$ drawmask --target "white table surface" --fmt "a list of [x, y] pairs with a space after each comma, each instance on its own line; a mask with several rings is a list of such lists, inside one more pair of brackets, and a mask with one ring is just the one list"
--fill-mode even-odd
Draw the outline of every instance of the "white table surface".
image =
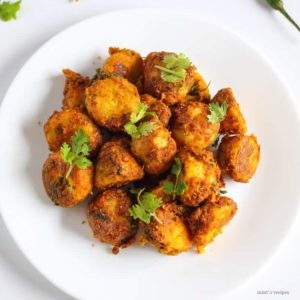
[[[225, 25], [245, 37], [268, 57], [285, 78], [296, 98], [300, 102], [300, 34], [277, 13], [269, 9], [265, 4], [265, 0], [183, 0], [154, 0], [150, 1], [142, 0], [79, 0], [78, 2], [65, 0], [23, 0], [22, 8], [16, 21], [5, 23], [0, 21], [0, 104], [7, 89], [18, 71], [26, 61], [45, 41], [65, 28], [79, 21], [94, 15], [116, 10], [140, 7], [159, 7], [198, 10], [199, 18], [213, 20]], [[223, 300], [242, 299], [248, 300], [265, 299], [278, 299], [283, 298], [296, 300], [300, 299], [300, 219], [299, 216], [289, 235], [271, 261], [257, 274], [247, 282], [222, 298]], [[0, 217], [0, 299], [6, 300], [13, 299], [38, 300], [45, 299], [72, 299], [49, 282], [29, 263], [15, 244]], [[300, 0], [284, 0], [286, 7], [296, 20], [300, 21]], [[284, 295], [276, 294], [273, 291], [284, 291], [290, 293]], [[267, 291], [267, 295], [260, 295], [256, 291]], [[130, 299], [130, 295], [124, 295], [124, 299]]]

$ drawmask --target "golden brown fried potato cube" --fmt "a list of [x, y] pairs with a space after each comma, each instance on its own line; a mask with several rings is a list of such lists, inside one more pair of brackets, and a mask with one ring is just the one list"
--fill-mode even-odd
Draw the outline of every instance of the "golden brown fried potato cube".
[[156, 210], [156, 215], [160, 222], [159, 222], [153, 218], [150, 224], [144, 224], [144, 231], [140, 241], [142, 246], [146, 243], [149, 243], [158, 249], [162, 253], [170, 255], [176, 255], [186, 251], [192, 246], [192, 242], [191, 238], [190, 233], [185, 223], [184, 219], [182, 215], [184, 209], [180, 206], [173, 202], [174, 203], [167, 203], [163, 204], [160, 208]]
[[90, 81], [88, 77], [84, 77], [77, 73], [76, 73], [69, 69], [63, 69], [63, 72], [65, 76], [64, 98], [63, 101], [63, 110], [70, 109], [78, 107], [82, 109], [84, 107], [83, 98], [86, 86], [87, 86]]
[[143, 178], [144, 174], [142, 167], [138, 164], [136, 160], [129, 151], [130, 145], [128, 139], [120, 139], [112, 140], [104, 144], [100, 151], [96, 164], [95, 175], [95, 186], [98, 188], [103, 189], [111, 187], [118, 187], [126, 184], [133, 181]]
[[194, 84], [188, 94], [185, 101], [197, 101], [205, 103], [207, 103], [210, 101], [211, 97], [209, 90], [209, 84], [207, 84], [203, 77], [199, 73], [195, 73], [194, 80]]
[[252, 177], [256, 171], [260, 158], [260, 147], [255, 136], [236, 135], [234, 136], [225, 136], [222, 141], [218, 149], [217, 156], [218, 163], [222, 171], [226, 172], [233, 180], [240, 182], [247, 183]]
[[176, 144], [171, 135], [169, 131], [161, 124], [159, 120], [154, 118], [150, 120], [157, 125], [156, 129], [146, 136], [143, 136], [139, 138], [132, 139], [131, 144], [131, 151], [134, 156], [139, 159], [144, 163], [144, 168], [147, 173], [151, 174], [156, 175], [160, 174], [164, 172], [171, 166], [174, 156], [176, 152]]
[[203, 103], [195, 101], [185, 103], [177, 106], [174, 111], [174, 120], [172, 128], [172, 135], [179, 146], [184, 146], [189, 149], [196, 153], [201, 153], [201, 151], [211, 145], [216, 138], [218, 134], [220, 126], [219, 123], [213, 124], [209, 122], [208, 117], [210, 113], [207, 105]]
[[148, 94], [143, 94], [145, 95], [141, 95], [141, 101], [149, 106], [149, 107], [148, 111], [155, 112], [158, 118], [162, 124], [163, 124], [166, 128], [168, 124], [171, 117], [171, 111], [169, 107], [164, 103], [162, 101], [155, 98]]
[[70, 207], [74, 206], [85, 199], [92, 191], [93, 185], [93, 172], [94, 174], [93, 165], [85, 169], [80, 169], [75, 165], [72, 170], [69, 176], [66, 179], [65, 176], [69, 168], [69, 163], [66, 163], [63, 159], [60, 151], [58, 152], [50, 153], [48, 157], [43, 166], [42, 173], [43, 182], [46, 192], [53, 202], [57, 205], [64, 207]]
[[158, 65], [164, 67], [164, 62], [163, 62], [165, 55], [174, 54], [170, 52], [152, 52], [147, 56], [145, 60], [144, 73], [144, 89], [145, 93], [148, 93], [157, 98], [161, 98], [167, 105], [171, 105], [184, 100], [194, 83], [194, 79], [195, 67], [191, 66], [187, 68], [185, 80], [181, 80], [174, 82], [170, 82], [164, 81], [161, 77], [161, 71], [154, 66]]
[[89, 139], [88, 143], [91, 147], [91, 156], [95, 155], [98, 149], [102, 142], [102, 137], [100, 131], [97, 127], [87, 115], [81, 112], [77, 107], [73, 109], [67, 110], [60, 112], [55, 111], [50, 117], [44, 126], [44, 131], [48, 144], [50, 151], [58, 151], [63, 143], [65, 142], [71, 145], [71, 138], [77, 130], [82, 129], [88, 137]]
[[108, 130], [115, 131], [122, 131], [124, 126], [129, 120], [131, 113], [137, 113], [139, 102], [140, 104], [140, 98], [136, 87], [126, 79], [118, 77], [112, 77], [102, 80], [95, 81], [91, 86], [86, 89], [86, 95], [85, 104], [88, 112], [92, 119], [100, 126], [106, 127]]
[[217, 202], [212, 203], [212, 202], [207, 201], [202, 205], [194, 210], [194, 211], [188, 218], [188, 222], [191, 233], [193, 238], [193, 242], [197, 249], [197, 252], [202, 253], [204, 252], [204, 248], [210, 243], [211, 243], [218, 234], [222, 232], [223, 227], [228, 224], [235, 214], [237, 210], [237, 206], [235, 202], [231, 199], [226, 197], [220, 197]]
[[201, 102], [209, 103], [211, 96], [209, 90], [209, 83], [206, 83], [206, 82], [203, 77], [202, 77], [200, 73], [196, 73], [195, 76], [195, 84], [197, 85], [199, 93], [198, 91], [198, 94]]
[[213, 153], [208, 151], [204, 150], [199, 154], [194, 154], [191, 152], [186, 150], [182, 150], [178, 152], [178, 157], [180, 158], [183, 165], [183, 169], [179, 179], [186, 184], [186, 189], [180, 199], [183, 204], [191, 207], [197, 206], [206, 199], [215, 193], [218, 193], [221, 186], [223, 186], [221, 179], [221, 172], [213, 156]]
[[126, 78], [133, 83], [137, 82], [137, 81], [143, 72], [143, 60], [140, 54], [135, 51], [128, 49], [123, 49], [112, 47], [110, 47], [109, 50], [110, 57], [107, 58], [103, 66], [102, 71], [110, 73], [116, 73], [121, 75]]
[[119, 248], [125, 248], [134, 243], [138, 227], [138, 223], [130, 216], [129, 211], [133, 204], [132, 201], [122, 189], [113, 189], [111, 190], [106, 190], [99, 196], [88, 204], [87, 211], [87, 215], [90, 226], [93, 232], [94, 237], [101, 242], [113, 245], [112, 253], [116, 254], [119, 252]]
[[221, 123], [220, 128], [220, 132], [224, 134], [245, 134], [247, 131], [246, 123], [244, 118], [240, 110], [239, 104], [237, 102], [235, 98], [231, 88], [224, 88], [226, 89], [222, 89], [213, 97], [212, 102], [224, 103], [225, 102], [229, 105], [226, 114], [225, 118]]

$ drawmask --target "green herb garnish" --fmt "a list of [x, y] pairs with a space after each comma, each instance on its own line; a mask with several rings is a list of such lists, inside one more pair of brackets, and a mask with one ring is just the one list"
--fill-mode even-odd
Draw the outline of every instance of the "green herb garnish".
[[191, 66], [191, 62], [185, 54], [181, 53], [179, 54], [168, 54], [164, 56], [163, 62], [165, 65], [164, 67], [159, 65], [155, 65], [155, 68], [161, 70], [161, 77], [164, 81], [169, 82], [174, 82], [182, 80], [184, 80], [186, 76], [186, 69]]
[[144, 192], [145, 188], [136, 191], [132, 191], [132, 192], [137, 194], [137, 204], [133, 205], [129, 210], [130, 215], [135, 219], [139, 219], [145, 223], [148, 224], [150, 223], [152, 217], [154, 217], [160, 224], [161, 222], [157, 217], [155, 213], [155, 211], [162, 205], [162, 201], [161, 197], [157, 197], [155, 194], [148, 192]]
[[221, 104], [220, 104], [216, 102], [208, 104], [208, 106], [210, 113], [208, 116], [208, 119], [210, 123], [215, 124], [220, 122], [224, 120], [225, 118], [228, 106], [229, 105], [225, 102]]
[[220, 190], [220, 194], [227, 194], [227, 190]]
[[124, 77], [121, 74], [112, 72], [104, 72], [101, 68], [97, 68], [99, 69], [96, 69], [96, 73], [92, 79], [92, 81], [101, 80], [108, 78], [115, 77]]
[[143, 122], [138, 125], [136, 125], [137, 123], [147, 116], [156, 116], [156, 113], [152, 112], [148, 112], [147, 109], [149, 108], [147, 104], [143, 103], [140, 103], [138, 108], [138, 112], [137, 114], [133, 113], [131, 114], [129, 122], [124, 125], [125, 132], [135, 139], [141, 138], [143, 136], [147, 136], [153, 131], [158, 128], [158, 126], [155, 122], [147, 121]]
[[269, 5], [276, 10], [278, 10], [292, 25], [296, 27], [297, 30], [300, 31], [300, 27], [299, 26], [292, 18], [287, 12], [284, 7], [284, 5], [282, 1], [280, 0], [266, 0]]
[[7, 1], [1, 2], [0, 0], [0, 19], [3, 21], [9, 21], [13, 19], [16, 19], [16, 15], [17, 13], [20, 9], [21, 5], [21, 1], [19, 1], [12, 3]]
[[163, 189], [164, 193], [168, 195], [172, 195], [174, 201], [177, 195], [181, 195], [185, 192], [186, 188], [186, 184], [182, 181], [179, 180], [179, 177], [182, 171], [182, 163], [180, 159], [179, 158], [175, 158], [174, 160], [174, 164], [172, 165], [171, 174], [175, 175], [176, 178], [175, 183], [175, 185], [173, 182], [166, 180], [163, 183]]
[[61, 153], [64, 161], [68, 163], [69, 163], [69, 167], [65, 176], [66, 179], [70, 174], [72, 170], [75, 165], [81, 169], [85, 169], [91, 165], [92, 163], [87, 157], [89, 154], [91, 150], [91, 146], [87, 143], [89, 139], [89, 138], [81, 128], [80, 130], [76, 131], [72, 137], [71, 140], [71, 148], [67, 143], [63, 143], [61, 147]]

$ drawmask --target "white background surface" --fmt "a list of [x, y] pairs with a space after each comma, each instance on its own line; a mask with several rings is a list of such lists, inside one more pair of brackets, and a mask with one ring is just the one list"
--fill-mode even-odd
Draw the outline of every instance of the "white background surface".
[[[66, 0], [23, 0], [22, 8], [17, 21], [6, 23], [0, 22], [0, 103], [13, 78], [24, 63], [34, 52], [40, 46], [51, 37], [66, 27], [90, 16], [114, 10], [138, 7], [156, 7], [190, 9], [199, 11], [199, 18], [213, 20], [225, 25], [245, 37], [268, 57], [285, 78], [300, 104], [300, 34], [277, 13], [272, 11], [264, 4], [264, 0], [213, 0], [209, 1], [199, 0], [187, 0], [183, 1], [175, 0], [155, 0], [149, 1], [123, 0], [82, 0], [73, 3]], [[254, 278], [222, 299], [277, 299], [283, 297], [289, 299], [300, 299], [300, 243], [299, 238], [300, 222], [299, 217], [289, 236], [276, 256], [268, 266]], [[11, 238], [0, 218], [0, 299], [72, 299], [52, 285], [37, 272], [26, 260]], [[300, 22], [300, 0], [285, 0], [286, 7], [293, 16]], [[289, 295], [270, 294], [273, 291], [288, 291]], [[269, 291], [268, 295], [257, 295], [260, 290]], [[27, 101], [27, 99], [20, 99], [20, 101]]]

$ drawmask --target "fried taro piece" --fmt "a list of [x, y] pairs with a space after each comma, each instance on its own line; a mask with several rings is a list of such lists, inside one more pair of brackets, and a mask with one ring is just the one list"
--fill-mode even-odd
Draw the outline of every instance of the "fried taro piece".
[[97, 152], [102, 142], [102, 136], [100, 131], [90, 118], [79, 110], [78, 107], [74, 109], [67, 110], [60, 112], [55, 111], [50, 117], [47, 121], [44, 126], [44, 132], [48, 143], [49, 151], [59, 151], [61, 146], [65, 142], [71, 145], [71, 139], [75, 132], [81, 129], [85, 132], [85, 135], [89, 138], [88, 143], [91, 147], [91, 151], [90, 156], [94, 156]]
[[234, 180], [238, 182], [247, 183], [252, 177], [255, 173], [260, 159], [260, 147], [257, 141], [257, 138], [253, 135], [248, 136], [244, 135], [237, 135], [233, 136], [225, 136], [222, 141], [218, 149], [217, 156], [218, 163], [222, 171], [226, 173]]
[[185, 102], [190, 101], [197, 101], [205, 103], [209, 103], [211, 98], [211, 96], [209, 90], [209, 83], [207, 83], [201, 75], [200, 73], [195, 73], [194, 80], [194, 84], [188, 94], [186, 98]]
[[162, 124], [166, 127], [168, 126], [169, 121], [171, 117], [171, 111], [169, 107], [163, 102], [162, 101], [155, 98], [148, 94], [144, 94], [142, 95], [141, 96], [141, 101], [149, 106], [149, 107], [148, 111], [155, 112], [158, 118]]
[[69, 69], [63, 69], [63, 72], [65, 76], [65, 85], [63, 95], [64, 93], [63, 104], [63, 110], [72, 109], [77, 107], [81, 109], [83, 109], [84, 106], [83, 99], [86, 86], [89, 84], [90, 80], [88, 77], [84, 77], [78, 73], [76, 73]]
[[43, 183], [47, 194], [55, 204], [64, 207], [71, 207], [76, 205], [86, 199], [87, 196], [92, 192], [93, 184], [93, 172], [94, 174], [93, 166], [89, 166], [89, 167], [85, 169], [81, 169], [75, 165], [72, 170], [70, 174], [67, 178], [65, 176], [69, 167], [69, 163], [65, 162], [62, 157], [61, 152], [53, 152], [55, 153], [50, 153], [42, 168], [42, 173]]
[[228, 107], [225, 118], [220, 125], [220, 133], [225, 134], [244, 134], [247, 132], [247, 128], [245, 120], [240, 109], [240, 107], [236, 100], [231, 87], [222, 89], [213, 97], [212, 102], [217, 102], [220, 104], [227, 102]]
[[164, 63], [163, 61], [165, 56], [174, 53], [170, 52], [152, 52], [145, 58], [144, 75], [144, 92], [164, 101], [168, 105], [172, 105], [178, 102], [183, 101], [189, 92], [194, 83], [195, 66], [191, 66], [186, 69], [186, 76], [184, 80], [179, 80], [175, 82], [168, 82], [162, 79], [161, 74], [161, 70], [155, 67], [156, 65], [164, 67]]
[[177, 149], [176, 144], [169, 131], [163, 126], [159, 120], [153, 118], [150, 122], [154, 122], [158, 127], [146, 136], [142, 136], [139, 138], [133, 138], [131, 142], [131, 151], [134, 156], [142, 161], [144, 165], [145, 172], [153, 175], [157, 175], [162, 173], [166, 171], [171, 165]]
[[192, 101], [187, 103], [181, 104], [176, 107], [174, 111], [174, 120], [172, 128], [172, 135], [179, 146], [185, 147], [197, 154], [212, 144], [216, 138], [218, 134], [220, 126], [219, 123], [213, 124], [209, 122], [208, 117], [210, 113], [209, 109], [207, 104], [195, 101]]
[[129, 151], [130, 147], [129, 141], [124, 138], [119, 139], [115, 139], [105, 143], [100, 152], [96, 163], [95, 170], [95, 187], [102, 189], [113, 187], [118, 187], [126, 184], [133, 181], [143, 178], [144, 174], [143, 170], [136, 160]]
[[202, 153], [196, 155], [186, 149], [179, 151], [178, 156], [181, 160], [183, 167], [182, 173], [180, 175], [180, 180], [184, 182], [186, 186], [186, 188], [183, 194], [180, 198], [180, 201], [185, 205], [195, 207], [197, 206], [206, 199], [214, 194], [218, 194], [220, 189], [223, 185], [221, 178], [221, 171], [214, 158], [213, 153], [205, 150], [202, 151]]
[[237, 206], [235, 202], [231, 199], [227, 197], [219, 197], [218, 201], [214, 202], [207, 201], [193, 211], [187, 219], [192, 236], [194, 245], [195, 245], [198, 253], [203, 253], [206, 246], [213, 241], [216, 236], [222, 232], [223, 227], [229, 223], [229, 222], [234, 216], [237, 210]]
[[113, 47], [109, 47], [109, 52], [110, 56], [106, 60], [103, 66], [102, 70], [107, 73], [111, 73], [118, 74], [126, 78], [131, 82], [135, 84], [143, 73], [143, 60], [140, 54], [135, 51], [128, 49], [122, 49]]
[[153, 218], [149, 224], [144, 224], [144, 231], [140, 241], [142, 245], [149, 243], [156, 248], [162, 253], [170, 255], [176, 255], [186, 251], [192, 246], [192, 241], [189, 230], [185, 223], [183, 215], [184, 210], [182, 206], [178, 206], [174, 201], [173, 203], [167, 203], [163, 204], [163, 206], [156, 210], [156, 215], [159, 221]]
[[122, 189], [112, 189], [105, 191], [99, 196], [88, 204], [87, 211], [87, 215], [90, 226], [93, 232], [94, 237], [103, 243], [111, 244], [113, 246], [112, 251], [115, 255], [119, 252], [119, 248], [125, 248], [134, 243], [138, 227], [138, 223], [130, 216], [129, 211], [133, 204], [132, 201]]
[[91, 86], [86, 89], [85, 105], [89, 115], [98, 125], [107, 128], [108, 130], [116, 132], [123, 131], [123, 126], [129, 121], [131, 113], [137, 113], [140, 101], [140, 97], [136, 87], [126, 79], [118, 77], [112, 77], [95, 81]]

